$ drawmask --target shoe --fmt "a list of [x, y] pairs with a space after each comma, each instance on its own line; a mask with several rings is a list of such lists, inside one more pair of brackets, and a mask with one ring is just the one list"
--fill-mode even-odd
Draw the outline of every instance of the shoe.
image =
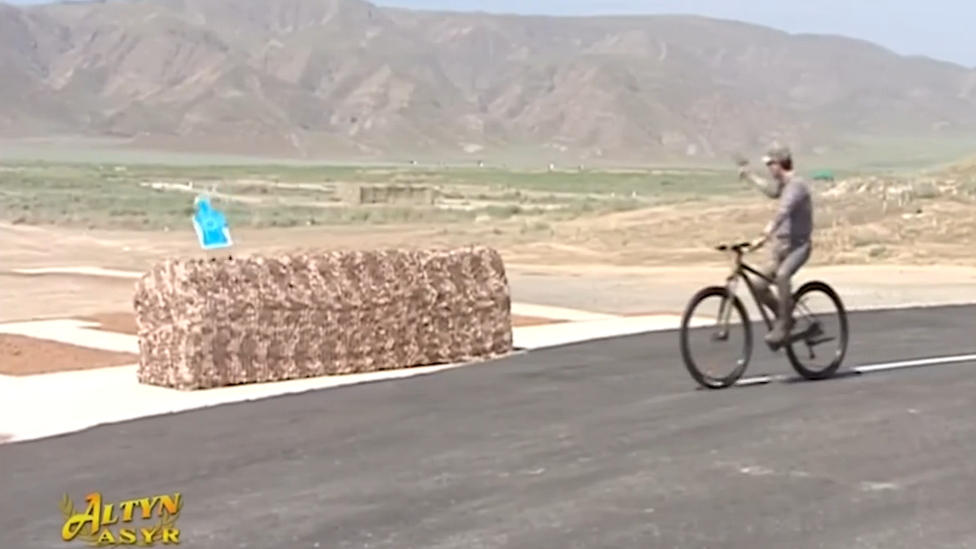
[[765, 342], [772, 346], [777, 346], [781, 345], [786, 338], [786, 330], [780, 325], [776, 325], [765, 337]]
[[781, 346], [789, 336], [792, 328], [793, 322], [791, 318], [787, 323], [782, 322], [777, 319], [777, 320], [772, 330], [765, 336], [765, 342], [771, 346]]

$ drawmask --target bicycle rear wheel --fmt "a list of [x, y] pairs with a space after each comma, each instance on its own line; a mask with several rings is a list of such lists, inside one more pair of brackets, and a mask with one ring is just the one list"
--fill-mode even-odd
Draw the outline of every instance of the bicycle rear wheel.
[[[846, 310], [838, 294], [826, 282], [812, 281], [804, 284], [793, 296], [794, 318], [793, 334], [798, 338], [785, 347], [787, 356], [794, 370], [807, 380], [820, 380], [832, 377], [841, 366], [846, 355], [849, 340], [848, 321]], [[824, 366], [818, 365], [813, 362], [822, 356], [825, 360]], [[824, 354], [824, 345], [830, 345]], [[816, 300], [820, 300], [821, 304], [816, 306]], [[823, 353], [818, 357], [817, 352]]]
[[[701, 289], [689, 302], [682, 317], [679, 333], [681, 354], [686, 368], [693, 379], [703, 387], [710, 389], [722, 389], [734, 385], [743, 375], [751, 358], [753, 341], [752, 330], [747, 311], [740, 299], [723, 287], [714, 286]], [[692, 354], [691, 336], [705, 335], [711, 346], [729, 346], [732, 339], [730, 334], [733, 330], [742, 333], [742, 343], [737, 352], [732, 372], [725, 376], [714, 375], [714, 370], [706, 366], [706, 361]], [[713, 320], [710, 315], [696, 316], [708, 301], [717, 301], [718, 312]]]

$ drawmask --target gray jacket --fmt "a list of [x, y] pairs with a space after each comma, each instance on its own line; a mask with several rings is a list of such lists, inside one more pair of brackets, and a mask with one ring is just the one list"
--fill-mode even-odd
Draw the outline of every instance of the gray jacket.
[[813, 209], [811, 193], [808, 183], [801, 176], [793, 175], [778, 191], [768, 184], [763, 190], [770, 198], [778, 198], [778, 207], [771, 225], [771, 234], [780, 244], [784, 244], [792, 248], [808, 243], [811, 239], [813, 228]]

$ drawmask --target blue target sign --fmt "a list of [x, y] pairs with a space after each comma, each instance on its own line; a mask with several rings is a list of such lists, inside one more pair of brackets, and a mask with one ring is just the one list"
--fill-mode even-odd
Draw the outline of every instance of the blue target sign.
[[209, 197], [201, 195], [195, 201], [196, 211], [193, 217], [193, 224], [200, 245], [203, 250], [226, 248], [232, 246], [232, 241], [229, 226], [223, 213], [211, 206]]

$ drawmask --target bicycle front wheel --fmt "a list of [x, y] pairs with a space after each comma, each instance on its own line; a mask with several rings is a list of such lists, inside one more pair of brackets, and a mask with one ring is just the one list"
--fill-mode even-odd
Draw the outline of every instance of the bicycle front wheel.
[[[690, 301], [682, 317], [679, 333], [681, 354], [686, 368], [693, 379], [701, 386], [710, 389], [722, 389], [734, 385], [744, 374], [752, 354], [752, 330], [747, 311], [740, 299], [723, 287], [714, 286], [700, 290]], [[731, 366], [732, 372], [723, 376], [717, 372]], [[715, 353], [732, 353], [724, 358], [713, 359]]]
[[838, 294], [826, 282], [812, 281], [804, 284], [793, 296], [794, 320], [793, 333], [800, 337], [785, 347], [787, 356], [795, 371], [807, 380], [820, 380], [832, 377], [841, 366], [846, 355], [849, 336], [848, 320], [846, 310]]

